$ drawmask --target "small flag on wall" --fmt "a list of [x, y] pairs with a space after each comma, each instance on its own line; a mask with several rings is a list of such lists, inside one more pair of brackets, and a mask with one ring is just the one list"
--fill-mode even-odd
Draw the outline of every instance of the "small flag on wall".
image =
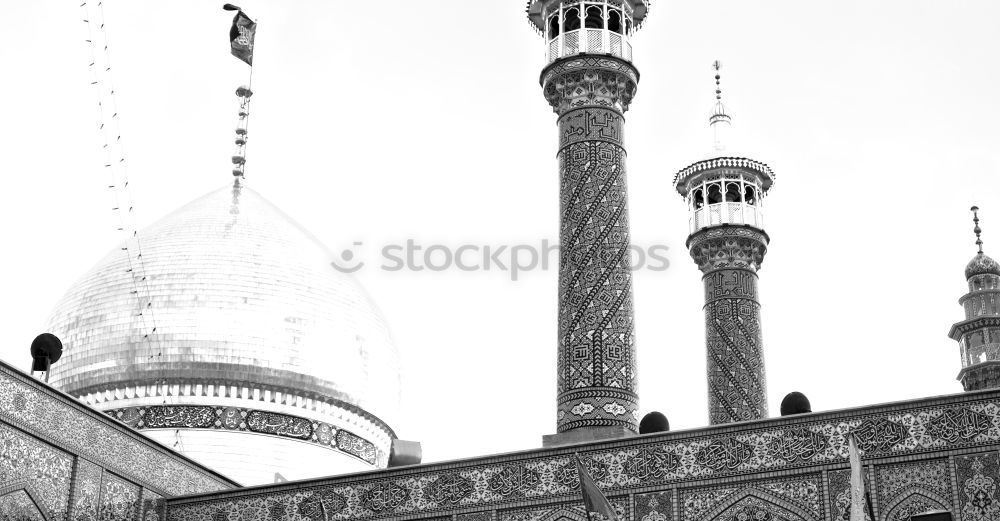
[[586, 511], [589, 520], [592, 513], [599, 513], [608, 521], [618, 521], [617, 514], [608, 500], [604, 495], [586, 469], [580, 459], [578, 454], [574, 454], [578, 470], [581, 490]]
[[256, 23], [251, 19], [237, 6], [228, 3], [223, 6], [224, 11], [238, 11], [234, 18], [230, 32], [231, 52], [237, 58], [252, 66], [254, 39], [256, 28]]

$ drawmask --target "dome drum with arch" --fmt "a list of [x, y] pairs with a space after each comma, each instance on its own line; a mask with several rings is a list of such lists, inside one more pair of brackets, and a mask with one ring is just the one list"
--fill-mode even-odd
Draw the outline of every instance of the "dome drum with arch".
[[[115, 248], [67, 292], [52, 314], [47, 328], [63, 340], [65, 348], [61, 362], [52, 368], [51, 384], [121, 419], [244, 484], [271, 482], [276, 472], [291, 480], [385, 466], [394, 432], [390, 426], [398, 413], [400, 392], [399, 355], [382, 316], [355, 279], [331, 267], [332, 255], [320, 242], [237, 178], [234, 183], [189, 203], [141, 232], [142, 263], [132, 262], [122, 248]], [[287, 460], [256, 457], [254, 453], [270, 445]]]

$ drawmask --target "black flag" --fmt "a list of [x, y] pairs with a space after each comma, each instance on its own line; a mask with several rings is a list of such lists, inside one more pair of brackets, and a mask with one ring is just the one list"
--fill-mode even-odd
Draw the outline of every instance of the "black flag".
[[583, 500], [587, 515], [588, 520], [591, 520], [591, 513], [600, 513], [606, 521], [618, 521], [618, 517], [613, 507], [596, 483], [587, 470], [580, 459], [578, 454], [574, 453], [575, 459], [580, 481], [580, 486]]
[[226, 10], [236, 10], [237, 14], [234, 18], [230, 32], [231, 52], [237, 58], [252, 66], [254, 39], [256, 28], [256, 23], [252, 20], [238, 7], [231, 4], [225, 4], [223, 8]]

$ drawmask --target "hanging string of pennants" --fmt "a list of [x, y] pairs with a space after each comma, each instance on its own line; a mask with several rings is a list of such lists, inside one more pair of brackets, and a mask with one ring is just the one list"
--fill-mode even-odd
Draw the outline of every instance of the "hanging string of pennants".
[[128, 170], [114, 86], [105, 16], [102, 1], [86, 0], [80, 5], [84, 14], [83, 20], [87, 25], [87, 40], [90, 62], [91, 82], [97, 98], [98, 131], [102, 144], [104, 168], [108, 176], [107, 186], [110, 197], [114, 226], [122, 236], [123, 242], [122, 250], [127, 260], [126, 270], [131, 282], [131, 294], [135, 296], [137, 304], [136, 317], [140, 322], [143, 335], [142, 342], [146, 347], [148, 360], [162, 357], [162, 350], [158, 347], [157, 328], [149, 284], [146, 275], [146, 265], [137, 228], [128, 175]]

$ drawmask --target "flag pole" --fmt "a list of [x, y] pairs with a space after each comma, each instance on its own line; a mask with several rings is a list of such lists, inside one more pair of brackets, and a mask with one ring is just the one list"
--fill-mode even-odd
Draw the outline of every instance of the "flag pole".
[[[247, 133], [246, 136], [248, 136], [249, 123], [250, 119], [250, 100], [249, 96], [246, 100], [246, 107], [245, 111], [247, 114], [244, 129]], [[252, 96], [252, 82], [254, 67], [252, 58], [249, 64], [250, 71], [249, 69], [248, 85], [247, 89]], [[244, 145], [242, 154], [244, 162], [241, 169], [242, 173], [241, 178], [245, 177], [246, 146]], [[258, 19], [254, 19], [254, 24], [256, 25]]]
[[583, 498], [584, 502], [584, 508], [587, 517], [587, 521], [593, 521], [592, 514], [587, 501], [586, 493], [584, 489], [584, 479], [583, 474], [584, 470], [578, 453], [574, 453], [574, 457], [578, 467], [578, 473], [581, 483], [581, 494]]

